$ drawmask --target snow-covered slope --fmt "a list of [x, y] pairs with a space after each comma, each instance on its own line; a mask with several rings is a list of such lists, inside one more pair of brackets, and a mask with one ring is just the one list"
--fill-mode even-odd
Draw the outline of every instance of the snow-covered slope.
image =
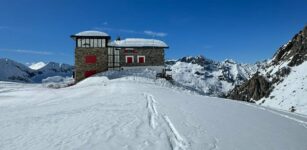
[[304, 29], [297, 34], [287, 43], [280, 47], [274, 55], [273, 58], [267, 61], [261, 66], [259, 68], [258, 72], [248, 81], [240, 86], [237, 87], [232, 90], [229, 95], [229, 98], [240, 100], [249, 101], [255, 102], [262, 105], [294, 112], [302, 113], [307, 115], [307, 79], [307, 71], [306, 73], [307, 65], [307, 25]]
[[265, 106], [281, 109], [285, 110], [294, 111], [298, 113], [306, 114], [307, 116], [307, 61], [302, 64], [298, 66], [292, 68], [291, 71], [288, 76], [284, 77], [282, 82], [279, 82], [281, 83], [275, 85], [274, 90], [270, 93], [269, 97], [265, 98], [265, 97], [258, 101], [257, 103]]
[[42, 68], [47, 65], [46, 63], [42, 62], [37, 62], [35, 63], [31, 63], [29, 64], [29, 68], [31, 68], [33, 70], [37, 70]]
[[51, 62], [50, 62], [43, 67], [39, 69], [34, 69], [34, 70], [22, 64], [9, 59], [4, 58], [0, 58], [0, 81], [4, 81], [25, 82], [33, 82], [37, 83], [42, 82], [42, 80], [48, 77], [57, 76], [67, 77], [68, 76], [72, 76], [73, 68], [74, 67], [66, 64], [62, 64]]
[[168, 67], [172, 70], [171, 72], [173, 79], [177, 82], [186, 86], [192, 87], [206, 95], [215, 96], [224, 96], [229, 90], [233, 89], [234, 86], [242, 84], [245, 81], [249, 79], [251, 75], [255, 73], [257, 69], [257, 65], [241, 64], [236, 62], [232, 60], [226, 60], [222, 62], [217, 62], [206, 58], [202, 56], [198, 56], [194, 57], [185, 57], [180, 59], [176, 61], [167, 61]]
[[74, 149], [102, 149], [106, 150], [117, 149], [133, 149], [186, 150], [190, 149], [201, 150], [213, 149], [226, 150], [232, 149], [241, 150], [290, 150], [305, 150], [307, 146], [307, 121], [305, 117], [267, 109], [260, 106], [217, 98], [213, 98], [197, 95], [185, 90], [175, 89], [165, 86], [167, 81], [136, 77], [126, 77], [110, 80], [105, 77], [96, 76], [84, 80], [74, 86], [55, 90], [42, 87], [40, 84], [27, 84], [4, 82], [0, 82], [0, 148], [5, 150], [12, 149], [35, 150], [47, 149], [63, 149], [67, 150]]

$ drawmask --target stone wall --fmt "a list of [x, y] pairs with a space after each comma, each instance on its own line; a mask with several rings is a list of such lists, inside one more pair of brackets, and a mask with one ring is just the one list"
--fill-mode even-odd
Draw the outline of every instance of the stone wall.
[[[122, 48], [120, 51], [120, 65], [124, 67], [133, 66], [159, 66], [164, 65], [164, 48], [154, 48], [148, 47], [150, 48], [133, 48], [133, 50], [129, 50], [125, 52], [125, 48]], [[128, 64], [126, 63], [125, 56], [134, 56], [134, 63]], [[145, 63], [137, 63], [137, 56], [145, 56]]]
[[[75, 51], [75, 78], [76, 82], [77, 82], [85, 78], [84, 75], [85, 71], [96, 70], [97, 73], [102, 72], [107, 70], [108, 68], [107, 63], [108, 65], [107, 52], [107, 47], [103, 47], [105, 48], [76, 48]], [[95, 55], [97, 60], [96, 63], [90, 64], [86, 64], [85, 61], [85, 56], [89, 56], [87, 55]]]

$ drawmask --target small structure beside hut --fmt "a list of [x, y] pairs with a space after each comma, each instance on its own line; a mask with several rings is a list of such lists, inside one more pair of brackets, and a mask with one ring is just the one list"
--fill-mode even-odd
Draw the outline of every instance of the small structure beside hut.
[[164, 50], [169, 47], [166, 43], [160, 40], [152, 39], [129, 38], [122, 40], [118, 39], [114, 41], [111, 41], [111, 37], [106, 33], [98, 31], [85, 31], [78, 33], [71, 36], [76, 42], [75, 47], [75, 73], [74, 77], [76, 82], [97, 73], [109, 70], [121, 70], [141, 68], [148, 68], [156, 70], [158, 74], [164, 71]]

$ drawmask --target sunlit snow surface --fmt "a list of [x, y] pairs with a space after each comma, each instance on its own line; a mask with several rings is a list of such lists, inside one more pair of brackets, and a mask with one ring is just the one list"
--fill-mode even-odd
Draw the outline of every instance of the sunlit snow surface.
[[274, 84], [274, 89], [268, 98], [262, 98], [264, 99], [258, 101], [261, 105], [284, 110], [290, 110], [291, 106], [295, 107], [296, 111], [295, 112], [307, 115], [307, 62], [305, 62], [298, 66], [296, 66], [291, 68], [291, 71], [289, 75], [284, 78], [282, 82], [278, 84]]
[[90, 77], [76, 85], [67, 88], [55, 89], [46, 88], [40, 84], [25, 84], [6, 82], [0, 82], [0, 149], [8, 150], [15, 149], [32, 150], [53, 149], [86, 149], [97, 150], [122, 149], [141, 150], [145, 149], [162, 150], [166, 149], [183, 150], [195, 149], [200, 150], [220, 149], [225, 150], [265, 150], [306, 150], [307, 144], [307, 121], [305, 117], [277, 111], [254, 105], [216, 98], [205, 97], [173, 86], [165, 81], [139, 77], [123, 77], [110, 80], [105, 77]]

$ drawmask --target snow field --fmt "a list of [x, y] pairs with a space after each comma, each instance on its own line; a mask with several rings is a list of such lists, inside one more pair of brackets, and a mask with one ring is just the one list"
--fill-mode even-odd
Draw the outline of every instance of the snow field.
[[136, 150], [167, 149], [177, 150], [202, 149], [206, 150], [213, 149], [248, 149], [252, 150], [267, 149], [290, 150], [288, 149], [306, 150], [307, 128], [301, 124], [306, 124], [306, 117], [290, 115], [297, 120], [290, 119], [278, 112], [273, 113], [256, 105], [248, 105], [239, 102], [201, 96], [180, 88], [175, 88], [160, 80], [155, 80], [142, 77], [131, 76], [110, 80], [106, 77], [100, 76], [95, 76], [82, 81], [74, 86], [58, 89], [50, 89], [38, 84], [24, 84], [5, 82], [0, 82], [0, 149], [29, 149], [33, 150], [48, 149], [126, 149]]

